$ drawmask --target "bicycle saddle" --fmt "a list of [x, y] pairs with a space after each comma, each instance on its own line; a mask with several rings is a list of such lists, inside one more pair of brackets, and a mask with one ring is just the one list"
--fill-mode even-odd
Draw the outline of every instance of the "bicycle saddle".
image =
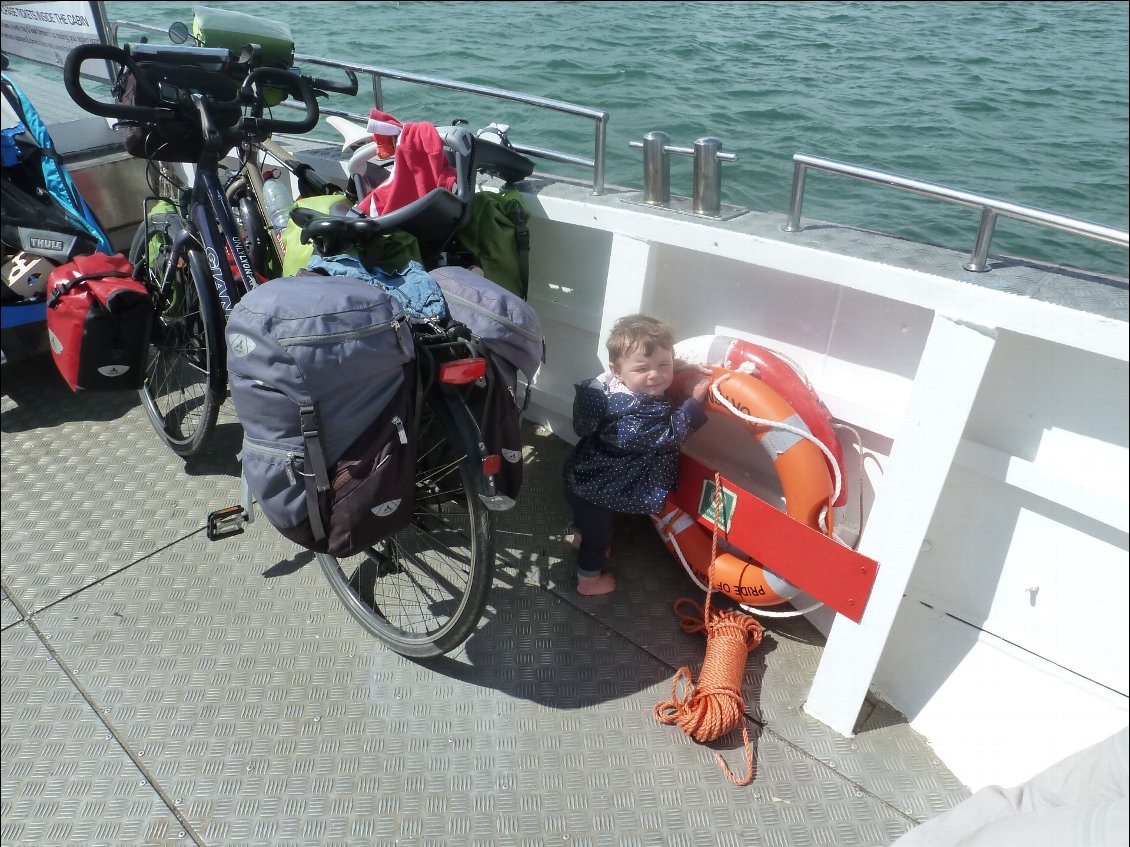
[[321, 212], [313, 209], [295, 206], [290, 213], [290, 219], [301, 228], [301, 242], [305, 244], [313, 240], [321, 243], [323, 254], [338, 253], [355, 246], [359, 246], [375, 236], [397, 226], [389, 220], [392, 216], [381, 218], [371, 218], [352, 211], [346, 215]]

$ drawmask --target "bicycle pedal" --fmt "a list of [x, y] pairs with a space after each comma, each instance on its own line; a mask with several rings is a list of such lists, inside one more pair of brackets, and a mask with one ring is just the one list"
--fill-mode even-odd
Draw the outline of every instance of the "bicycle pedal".
[[213, 541], [226, 536], [242, 533], [245, 524], [249, 523], [249, 518], [243, 506], [235, 505], [210, 512], [207, 519], [207, 538]]

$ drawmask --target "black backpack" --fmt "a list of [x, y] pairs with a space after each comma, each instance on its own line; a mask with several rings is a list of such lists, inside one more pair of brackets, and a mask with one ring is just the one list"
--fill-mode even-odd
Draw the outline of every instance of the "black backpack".
[[381, 288], [351, 277], [301, 276], [280, 278], [251, 290], [233, 309], [226, 328], [231, 395], [245, 434], [241, 456], [245, 483], [270, 523], [288, 538], [306, 548], [344, 558], [407, 526], [414, 511], [416, 358], [408, 320], [399, 304]]

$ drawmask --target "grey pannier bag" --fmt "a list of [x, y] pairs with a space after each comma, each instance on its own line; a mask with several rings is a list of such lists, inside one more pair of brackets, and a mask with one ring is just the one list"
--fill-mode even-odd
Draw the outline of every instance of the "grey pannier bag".
[[347, 557], [408, 525], [414, 511], [416, 359], [409, 323], [400, 305], [381, 288], [350, 277], [303, 276], [279, 278], [252, 289], [233, 309], [226, 328], [231, 394], [245, 436], [241, 456], [245, 483], [270, 523], [288, 538], [306, 548]]
[[[474, 413], [489, 451], [501, 457], [501, 465], [495, 481], [499, 493], [515, 502], [522, 486], [524, 458], [520, 421], [536, 373], [545, 359], [545, 343], [538, 316], [533, 308], [520, 296], [465, 268], [452, 266], [433, 269], [430, 273], [442, 289], [451, 317], [465, 324], [486, 349], [489, 363], [497, 378], [488, 382], [489, 388], [473, 389], [466, 400]], [[518, 373], [526, 380], [524, 400], [518, 400]]]
[[453, 266], [433, 269], [430, 273], [443, 291], [451, 316], [464, 324], [483, 341], [497, 363], [509, 389], [516, 393], [518, 373], [522, 373], [527, 383], [527, 396], [536, 373], [545, 359], [545, 343], [538, 315], [524, 299], [494, 282], [465, 268]]

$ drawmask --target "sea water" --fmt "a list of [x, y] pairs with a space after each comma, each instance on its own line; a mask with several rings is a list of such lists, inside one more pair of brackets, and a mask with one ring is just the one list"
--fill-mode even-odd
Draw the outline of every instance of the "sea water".
[[[608, 111], [607, 183], [642, 188], [642, 152], [628, 145], [654, 130], [667, 132], [673, 145], [690, 148], [699, 137], [716, 136], [739, 161], [723, 164], [723, 203], [779, 212], [788, 210], [794, 153], [802, 152], [962, 189], [1126, 230], [1128, 225], [1128, 3], [1122, 2], [277, 2], [203, 3], [289, 23], [298, 52], [508, 89]], [[840, 222], [970, 251], [980, 211], [828, 174], [808, 174], [803, 218]], [[479, 97], [385, 80], [385, 109], [403, 121], [466, 118], [474, 129], [494, 121], [509, 123], [515, 143], [593, 157], [593, 122]], [[1128, 276], [1126, 250], [1001, 217], [992, 250]], [[192, 3], [107, 2], [108, 17], [164, 27], [175, 20], [191, 21]], [[691, 159], [671, 157], [672, 192], [691, 194]], [[334, 97], [328, 104], [366, 115], [372, 101]], [[120, 39], [136, 40], [138, 33], [123, 28]]]

